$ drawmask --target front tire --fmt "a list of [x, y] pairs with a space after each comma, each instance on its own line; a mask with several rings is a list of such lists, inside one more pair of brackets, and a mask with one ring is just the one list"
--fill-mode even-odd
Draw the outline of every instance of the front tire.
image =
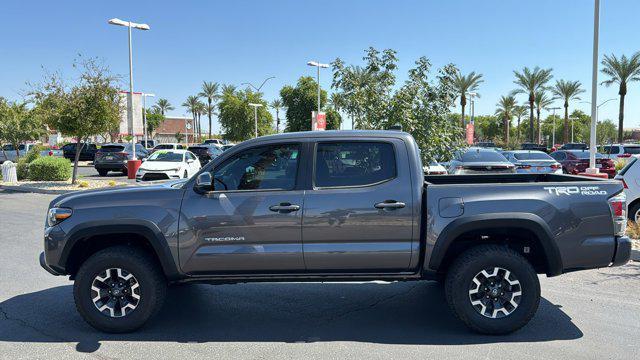
[[638, 223], [640, 220], [640, 202], [638, 202], [629, 207], [628, 219], [631, 221]]
[[87, 323], [98, 330], [110, 333], [122, 333], [134, 331], [142, 326], [161, 309], [166, 293], [167, 282], [160, 270], [159, 266], [150, 255], [139, 249], [129, 246], [115, 246], [100, 251], [94, 254], [86, 260], [77, 272], [74, 287], [74, 297], [77, 310]]
[[108, 174], [108, 170], [104, 170], [100, 169], [101, 170], [97, 170], [99, 175], [99, 176], [103, 177], [107, 175]]
[[482, 245], [470, 249], [461, 254], [451, 266], [448, 272], [445, 284], [445, 294], [449, 306], [457, 317], [468, 327], [472, 330], [480, 333], [493, 335], [510, 333], [519, 329], [528, 323], [537, 311], [540, 299], [540, 287], [538, 278], [534, 269], [526, 259], [516, 252], [504, 246], [492, 245]]

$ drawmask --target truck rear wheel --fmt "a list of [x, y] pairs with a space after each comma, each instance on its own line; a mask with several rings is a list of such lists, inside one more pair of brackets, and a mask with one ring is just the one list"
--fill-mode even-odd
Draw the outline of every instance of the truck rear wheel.
[[144, 325], [148, 320], [160, 310], [166, 294], [166, 281], [155, 261], [144, 251], [128, 246], [116, 246], [99, 251], [86, 260], [77, 273], [74, 285], [74, 297], [77, 310], [87, 323], [98, 330], [111, 333], [120, 333], [133, 331]]
[[537, 311], [540, 299], [540, 287], [537, 275], [530, 263], [518, 253], [504, 246], [492, 245], [482, 245], [467, 250], [456, 259], [449, 269], [445, 284], [445, 293], [448, 304], [457, 317], [468, 327], [474, 331], [485, 334], [504, 334], [513, 332], [527, 324]]

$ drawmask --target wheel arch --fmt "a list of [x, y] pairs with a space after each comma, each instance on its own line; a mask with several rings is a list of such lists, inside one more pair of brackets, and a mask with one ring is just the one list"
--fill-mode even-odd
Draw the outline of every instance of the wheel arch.
[[[561, 275], [563, 267], [560, 252], [549, 227], [541, 218], [533, 214], [523, 213], [496, 213], [494, 214], [485, 214], [461, 218], [453, 221], [442, 230], [436, 241], [429, 258], [428, 266], [430, 271], [442, 271], [446, 266], [455, 248], [456, 243], [462, 241], [469, 234], [479, 234], [486, 233], [503, 235], [502, 242], [509, 246], [509, 236], [519, 237], [528, 236], [534, 243], [539, 245], [543, 256], [544, 272], [549, 276]], [[486, 241], [470, 242], [467, 247], [495, 242], [490, 239]]]
[[92, 254], [101, 249], [111, 246], [126, 244], [143, 247], [150, 252], [160, 265], [165, 276], [170, 280], [179, 278], [180, 274], [168, 245], [166, 238], [154, 224], [148, 224], [144, 221], [137, 221], [130, 223], [106, 224], [89, 224], [70, 233], [67, 243], [61, 255], [61, 262], [69, 274], [73, 277], [81, 264]]

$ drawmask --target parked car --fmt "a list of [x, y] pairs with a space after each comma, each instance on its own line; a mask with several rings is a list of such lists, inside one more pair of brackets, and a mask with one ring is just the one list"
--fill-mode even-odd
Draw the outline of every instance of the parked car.
[[398, 131], [312, 131], [276, 135], [248, 140], [210, 162], [194, 177], [158, 185], [70, 193], [55, 198], [48, 206], [40, 265], [52, 274], [71, 276], [75, 303], [82, 318], [97, 330], [122, 333], [140, 328], [161, 308], [168, 284], [196, 282], [215, 284], [280, 281], [328, 281], [380, 280], [395, 281], [444, 280], [444, 296], [458, 319], [475, 331], [488, 334], [506, 334], [525, 326], [535, 315], [542, 297], [538, 274], [554, 276], [572, 271], [623, 265], [630, 260], [631, 240], [625, 236], [626, 223], [624, 189], [619, 181], [560, 175], [515, 174], [455, 176], [425, 176], [417, 144], [409, 134]]
[[563, 145], [557, 150], [587, 150], [588, 148], [587, 144], [583, 143], [567, 143]]
[[[126, 174], [128, 170], [127, 165], [128, 160], [133, 160], [133, 147], [131, 143], [114, 143], [102, 145], [96, 154], [94, 162], [94, 167], [98, 172], [100, 176], [106, 176], [109, 171], [118, 171]], [[141, 160], [147, 157], [150, 153], [140, 144], [135, 144], [136, 159]]]
[[429, 165], [423, 167], [426, 175], [443, 175], [447, 174], [447, 170], [444, 166], [437, 162], [433, 161], [428, 164]]
[[148, 139], [145, 143], [145, 140], [140, 140], [139, 143], [147, 149], [151, 149], [153, 148], [157, 145], [157, 141], [152, 139]]
[[[584, 173], [589, 166], [589, 150], [558, 150], [549, 155], [561, 164], [563, 173], [577, 175], [575, 174]], [[613, 161], [604, 157], [601, 153], [596, 153], [596, 166], [600, 172], [607, 174], [609, 178], [613, 178], [616, 174], [615, 165]]]
[[8, 160], [14, 162], [18, 161], [18, 154], [20, 158], [21, 157], [25, 156], [33, 147], [38, 146], [42, 146], [43, 148], [40, 152], [40, 156], [51, 156], [62, 157], [62, 151], [58, 149], [49, 148], [45, 148], [45, 145], [32, 143], [27, 144], [19, 144], [17, 153], [14, 146], [10, 144], [6, 144], [2, 146], [2, 151], [0, 151], [0, 164], [1, 164]]
[[[94, 161], [96, 152], [98, 151], [97, 145], [92, 143], [80, 143], [82, 146], [79, 159], [81, 161]], [[76, 154], [76, 149], [79, 145], [76, 143], [69, 143], [62, 147], [64, 157], [74, 162]]]
[[488, 174], [511, 173], [516, 173], [515, 166], [497, 151], [490, 149], [473, 147], [465, 150], [457, 151], [452, 159], [449, 163], [448, 173], [457, 175], [468, 174]]
[[547, 149], [546, 146], [534, 143], [522, 143], [521, 145], [521, 149], [524, 150], [532, 150], [541, 151], [547, 153]]
[[605, 145], [601, 147], [601, 152], [604, 157], [614, 160], [616, 160], [620, 158], [624, 159], [628, 159], [633, 155], [640, 155], [640, 144], [611, 144], [609, 145]]
[[202, 166], [203, 166], [210, 161], [220, 155], [224, 151], [220, 147], [213, 145], [202, 144], [200, 145], [195, 145], [188, 147], [188, 150], [195, 154], [198, 158]]
[[562, 168], [561, 164], [544, 152], [535, 150], [515, 150], [511, 151], [505, 151], [501, 154], [506, 157], [509, 161], [515, 165], [517, 173], [555, 173], [562, 174]]
[[480, 141], [475, 144], [474, 147], [478, 147], [482, 148], [491, 149], [498, 151], [501, 151], [502, 149], [498, 147], [497, 146], [493, 141]]
[[152, 147], [154, 148], [149, 151], [150, 154], [158, 150], [184, 150], [185, 146], [179, 143], [162, 143]]
[[640, 155], [632, 155], [624, 166], [615, 177], [615, 179], [620, 181], [623, 185], [625, 194], [627, 198], [628, 207], [627, 212], [628, 219], [637, 223], [640, 223], [640, 160], [639, 162]]
[[203, 144], [210, 145], [214, 145], [220, 147], [227, 144], [227, 141], [220, 139], [207, 139], [205, 140], [204, 140]]
[[190, 151], [184, 150], [158, 150], [145, 159], [136, 174], [136, 181], [168, 180], [171, 179], [189, 178], [200, 170], [201, 166], [195, 154]]

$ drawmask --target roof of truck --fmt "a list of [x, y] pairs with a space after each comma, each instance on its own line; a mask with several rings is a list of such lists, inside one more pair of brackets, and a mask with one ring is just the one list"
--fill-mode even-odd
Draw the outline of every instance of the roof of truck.
[[403, 131], [391, 130], [329, 130], [325, 131], [314, 131], [290, 132], [264, 136], [255, 139], [247, 140], [252, 142], [254, 141], [278, 139], [299, 138], [323, 138], [332, 137], [330, 138], [343, 137], [349, 138], [358, 137], [382, 137], [399, 138], [409, 136], [411, 135]]

